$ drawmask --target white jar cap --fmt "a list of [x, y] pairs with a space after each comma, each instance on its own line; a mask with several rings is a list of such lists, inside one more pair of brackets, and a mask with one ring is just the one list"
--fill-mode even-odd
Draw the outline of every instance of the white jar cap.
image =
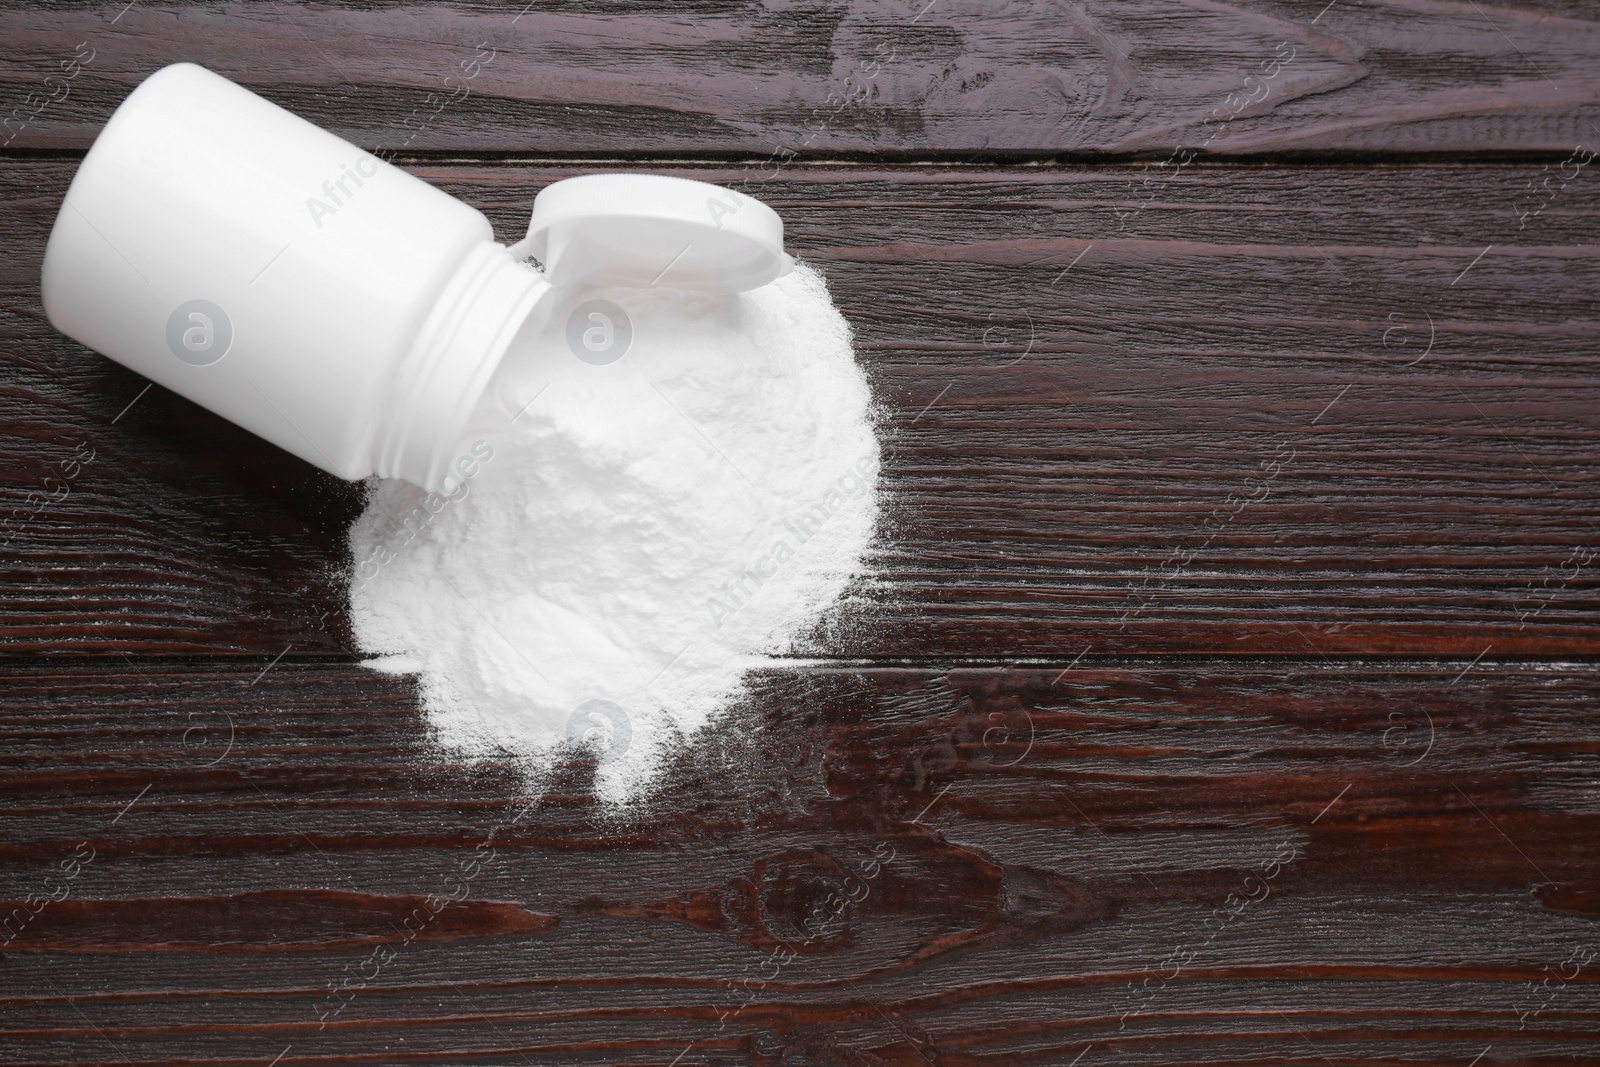
[[667, 287], [717, 293], [735, 293], [757, 288], [791, 272], [793, 263], [783, 249], [783, 225], [779, 216], [762, 202], [728, 188], [681, 178], [642, 174], [594, 174], [562, 180], [545, 187], [536, 197], [527, 238], [510, 248], [516, 258], [537, 257], [547, 278], [555, 286]]

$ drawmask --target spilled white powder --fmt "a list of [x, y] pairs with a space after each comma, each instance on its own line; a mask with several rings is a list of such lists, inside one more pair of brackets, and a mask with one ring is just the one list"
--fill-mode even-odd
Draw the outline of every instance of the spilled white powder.
[[792, 274], [752, 292], [721, 297], [664, 289], [595, 291], [626, 311], [633, 338], [619, 361], [597, 366], [576, 357], [564, 341], [509, 355], [470, 425], [458, 477], [432, 496], [401, 481], [374, 480], [366, 510], [352, 527], [351, 614], [356, 641], [377, 669], [417, 675], [426, 712], [442, 746], [467, 758], [509, 751], [537, 770], [571, 744], [587, 744], [598, 752], [597, 794], [616, 803], [640, 794], [668, 748], [682, 743], [741, 696], [744, 672], [792, 650], [857, 573], [875, 526], [878, 454], [869, 386], [854, 359], [849, 329], [815, 270], [799, 264]]

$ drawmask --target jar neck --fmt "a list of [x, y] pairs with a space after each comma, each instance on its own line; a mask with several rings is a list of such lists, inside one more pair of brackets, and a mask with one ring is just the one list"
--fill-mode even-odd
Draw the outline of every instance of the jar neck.
[[505, 247], [488, 239], [470, 249], [443, 288], [398, 368], [388, 404], [373, 439], [372, 469], [381, 477], [402, 478], [430, 491], [440, 491], [469, 418], [519, 328], [552, 288], [540, 273], [515, 261]]

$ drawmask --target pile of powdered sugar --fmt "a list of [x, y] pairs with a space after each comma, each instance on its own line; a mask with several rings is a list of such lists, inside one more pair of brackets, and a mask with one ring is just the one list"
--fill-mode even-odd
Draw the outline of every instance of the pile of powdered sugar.
[[400, 481], [374, 481], [366, 510], [352, 527], [351, 614], [356, 641], [379, 670], [416, 675], [427, 714], [442, 746], [468, 757], [509, 752], [538, 768], [569, 745], [586, 744], [598, 753], [597, 792], [611, 800], [628, 799], [648, 783], [662, 755], [740, 697], [745, 671], [791, 651], [858, 572], [875, 525], [878, 454], [870, 389], [854, 358], [848, 324], [832, 305], [821, 276], [805, 265], [754, 292], [722, 297], [665, 289], [604, 291], [632, 325], [626, 351], [617, 361], [598, 365], [561, 346], [509, 355], [473, 419], [449, 492], [430, 494]]

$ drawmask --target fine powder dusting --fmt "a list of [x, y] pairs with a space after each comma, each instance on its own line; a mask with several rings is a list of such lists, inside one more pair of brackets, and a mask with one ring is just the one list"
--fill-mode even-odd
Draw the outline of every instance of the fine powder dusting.
[[402, 481], [374, 480], [366, 509], [352, 527], [351, 612], [355, 638], [375, 669], [416, 675], [427, 715], [442, 746], [467, 757], [510, 753], [537, 771], [569, 746], [586, 744], [598, 754], [597, 794], [615, 803], [640, 795], [666, 753], [739, 699], [746, 671], [792, 652], [859, 571], [876, 522], [878, 449], [870, 389], [854, 358], [849, 330], [816, 270], [798, 264], [792, 274], [754, 291], [722, 297], [665, 289], [596, 291], [622, 308], [632, 334], [622, 358], [598, 365], [562, 340], [509, 354], [473, 418], [448, 491], [430, 495]]

